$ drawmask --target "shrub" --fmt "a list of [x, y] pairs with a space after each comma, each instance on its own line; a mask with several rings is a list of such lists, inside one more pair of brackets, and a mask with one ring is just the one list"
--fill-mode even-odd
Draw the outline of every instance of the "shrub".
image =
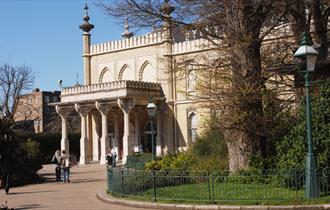
[[198, 138], [191, 148], [186, 151], [180, 152], [174, 155], [171, 154], [167, 155], [160, 159], [155, 161], [150, 161], [145, 164], [145, 170], [158, 170], [191, 171], [211, 171], [228, 170], [228, 154], [226, 145], [222, 135], [216, 130], [210, 130], [203, 135], [203, 136]]
[[[330, 123], [330, 81], [326, 80], [320, 84], [318, 94], [314, 93], [314, 97], [312, 101], [312, 122], [313, 137], [314, 145], [313, 145], [316, 162], [317, 167], [321, 168], [328, 167], [328, 163], [330, 162]], [[299, 110], [299, 119], [297, 123], [283, 139], [278, 143], [276, 148], [277, 152], [276, 159], [278, 170], [289, 170], [295, 168], [299, 169], [304, 168], [306, 157], [307, 148], [306, 131], [306, 114], [305, 105], [302, 105]]]

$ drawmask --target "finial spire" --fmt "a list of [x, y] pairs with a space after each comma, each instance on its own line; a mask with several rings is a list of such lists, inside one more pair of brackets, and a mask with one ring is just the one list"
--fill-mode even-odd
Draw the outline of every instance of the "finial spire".
[[80, 29], [87, 33], [94, 28], [94, 25], [89, 23], [90, 17], [88, 15], [88, 9], [89, 9], [86, 3], [84, 7], [85, 12], [85, 16], [83, 17], [84, 23], [79, 26]]
[[164, 2], [160, 9], [164, 16], [168, 18], [169, 16], [170, 18], [171, 13], [175, 11], [175, 6], [174, 8], [171, 4], [170, 6], [169, 0], [164, 0]]
[[129, 38], [130, 38], [134, 35], [133, 32], [129, 32], [128, 18], [126, 16], [125, 21], [125, 22], [124, 26], [125, 30], [122, 34], [122, 37]]

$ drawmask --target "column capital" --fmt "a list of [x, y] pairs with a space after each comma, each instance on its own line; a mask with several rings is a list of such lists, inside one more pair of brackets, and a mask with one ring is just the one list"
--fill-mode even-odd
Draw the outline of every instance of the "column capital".
[[81, 117], [86, 117], [90, 110], [90, 107], [86, 106], [80, 105], [76, 103], [75, 106], [75, 110], [79, 113]]
[[129, 113], [133, 108], [135, 105], [135, 99], [131, 98], [126, 98], [122, 99], [118, 99], [117, 101], [118, 105], [125, 113]]
[[96, 108], [99, 110], [102, 115], [107, 115], [110, 110], [111, 112], [111, 110], [113, 106], [114, 105], [112, 105], [108, 103], [104, 103], [97, 101], [95, 103]]
[[56, 108], [56, 111], [62, 118], [67, 119], [70, 112], [71, 111], [67, 108], [61, 107], [57, 105], [56, 104], [55, 110]]

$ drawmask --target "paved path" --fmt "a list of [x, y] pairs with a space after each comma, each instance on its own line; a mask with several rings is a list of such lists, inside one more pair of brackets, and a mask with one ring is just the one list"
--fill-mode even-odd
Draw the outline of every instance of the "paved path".
[[34, 184], [10, 189], [10, 194], [6, 195], [3, 189], [0, 192], [0, 205], [5, 203], [6, 199], [8, 202], [8, 207], [18, 209], [75, 209], [79, 210], [92, 209], [109, 209], [132, 210], [140, 210], [142, 209], [121, 206], [105, 203], [97, 199], [96, 195], [98, 191], [102, 190], [106, 188], [106, 169], [104, 165], [94, 164], [91, 164], [82, 166], [71, 168], [71, 183], [65, 184], [55, 182], [55, 178], [53, 165], [45, 165], [38, 173], [46, 178], [46, 182], [38, 184]]

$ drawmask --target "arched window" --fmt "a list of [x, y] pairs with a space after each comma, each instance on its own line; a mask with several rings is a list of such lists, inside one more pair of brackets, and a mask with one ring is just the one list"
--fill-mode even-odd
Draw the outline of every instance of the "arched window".
[[197, 140], [197, 116], [196, 112], [192, 111], [194, 112], [189, 112], [188, 115], [188, 133], [190, 142], [193, 143]]
[[113, 81], [113, 78], [111, 78], [110, 70], [106, 67], [101, 71], [99, 78], [99, 83], [103, 83]]
[[194, 94], [196, 90], [196, 80], [197, 80], [196, 76], [196, 72], [194, 68], [194, 66], [192, 62], [188, 62], [186, 65], [187, 73], [187, 78], [186, 76], [187, 82], [186, 80], [187, 88], [187, 93], [190, 94]]
[[124, 64], [121, 68], [119, 72], [118, 79], [119, 80], [135, 80], [133, 72], [131, 72], [131, 70], [127, 64]]
[[142, 65], [139, 72], [139, 81], [156, 82], [157, 82], [157, 72], [148, 61], [145, 61]]

